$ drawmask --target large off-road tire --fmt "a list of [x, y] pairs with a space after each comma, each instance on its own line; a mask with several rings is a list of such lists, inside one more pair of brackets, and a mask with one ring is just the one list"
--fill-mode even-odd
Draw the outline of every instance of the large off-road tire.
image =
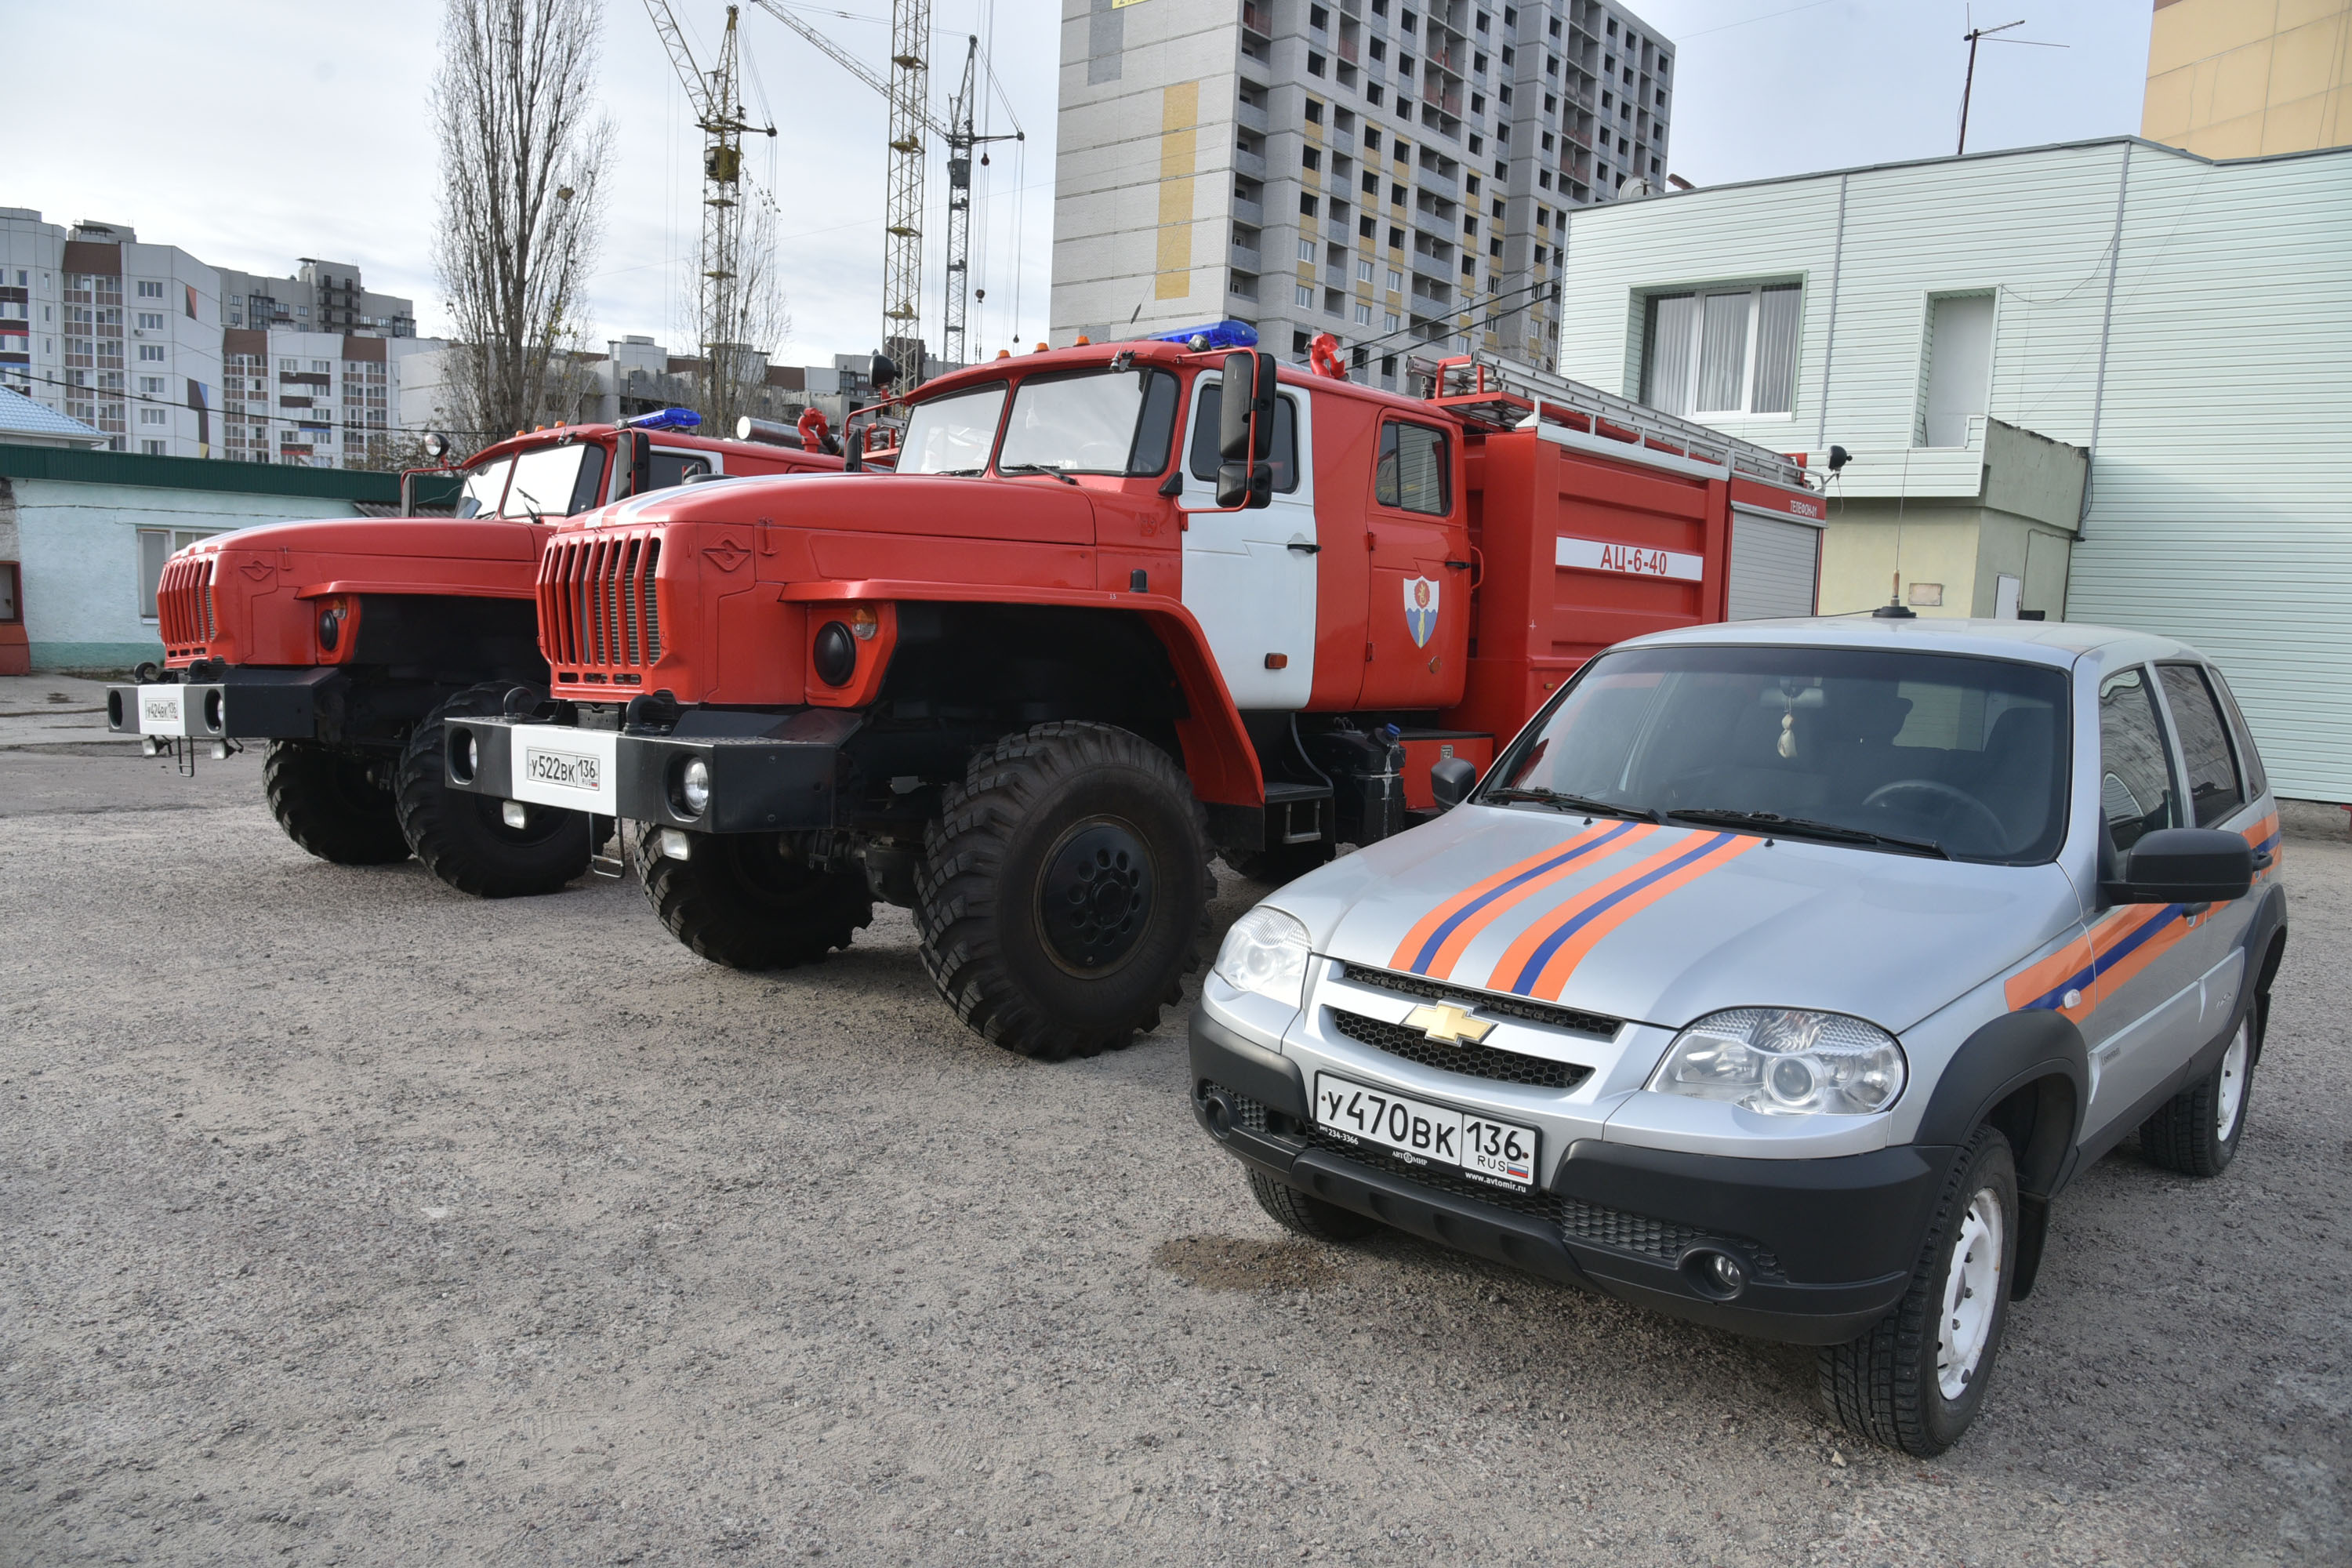
[[1342, 1243], [1357, 1240], [1379, 1228], [1378, 1221], [1303, 1192], [1254, 1169], [1244, 1170], [1251, 1191], [1261, 1207], [1276, 1221], [1293, 1233], [1319, 1242]]
[[678, 861], [657, 853], [652, 834], [640, 829], [632, 857], [651, 903], [666, 927], [699, 956], [731, 968], [749, 971], [784, 969], [822, 961], [832, 950], [850, 947], [856, 931], [871, 924], [873, 900], [863, 870], [830, 871], [813, 868], [800, 858], [794, 839], [785, 835], [694, 835], [691, 858]]
[[1229, 863], [1237, 874], [1249, 880], [1275, 887], [1282, 886], [1329, 862], [1336, 853], [1336, 846], [1325, 840], [1308, 844], [1273, 846]]
[[929, 825], [917, 877], [917, 920], [924, 963], [942, 995], [969, 1026], [1005, 1048], [1045, 1060], [1092, 1055], [1157, 1027], [1160, 1006], [1181, 1000], [1181, 976], [1198, 964], [1213, 888], [1204, 819], [1184, 776], [1167, 753], [1131, 732], [1099, 723], [1056, 721], [1003, 739], [975, 755], [962, 782], [946, 790], [940, 819]]
[[2250, 1007], [2217, 1066], [2158, 1109], [2140, 1127], [2138, 1135], [2143, 1152], [2155, 1163], [2178, 1173], [2208, 1178], [2219, 1175], [2232, 1162], [2242, 1130], [2256, 1055], [2254, 1035], [2257, 1010]]
[[499, 713], [510, 681], [479, 684], [444, 701], [414, 728], [404, 748], [394, 782], [399, 822], [407, 845], [428, 869], [457, 890], [487, 899], [555, 893], [586, 871], [591, 853], [591, 817], [585, 814], [530, 804], [523, 827], [509, 827], [503, 819], [503, 802], [492, 796], [449, 789], [446, 774], [446, 719]]
[[393, 792], [371, 779], [366, 761], [331, 750], [314, 742], [279, 740], [269, 742], [263, 762], [263, 778], [269, 809], [291, 839], [313, 856], [341, 865], [383, 865], [404, 861], [411, 853], [397, 819]]
[[2018, 1233], [2018, 1193], [2012, 1152], [2004, 1136], [1982, 1126], [1959, 1152], [1939, 1194], [1906, 1294], [1894, 1312], [1856, 1341], [1820, 1351], [1818, 1366], [1822, 1400], [1832, 1414], [1855, 1436], [1922, 1458], [1940, 1453], [1958, 1440], [1977, 1415], [1995, 1363], [2008, 1310]]

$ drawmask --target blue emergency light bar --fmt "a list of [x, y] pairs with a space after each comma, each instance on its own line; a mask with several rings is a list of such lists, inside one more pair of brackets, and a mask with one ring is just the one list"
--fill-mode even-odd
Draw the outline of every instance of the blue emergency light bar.
[[1247, 323], [1233, 319], [1227, 319], [1207, 325], [1187, 328], [1152, 335], [1148, 341], [1161, 341], [1183, 344], [1196, 351], [1220, 348], [1237, 349], [1256, 347], [1258, 336], [1255, 329]]
[[624, 420], [620, 424], [625, 427], [653, 429], [693, 429], [701, 424], [701, 416], [693, 410], [680, 407], [671, 407]]

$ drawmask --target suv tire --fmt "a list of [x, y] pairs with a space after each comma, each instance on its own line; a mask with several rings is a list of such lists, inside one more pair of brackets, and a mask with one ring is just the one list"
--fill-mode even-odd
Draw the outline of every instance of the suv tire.
[[1009, 1050], [1048, 1060], [1097, 1054], [1158, 1026], [1160, 1006], [1181, 1000], [1181, 975], [1197, 966], [1213, 889], [1204, 817], [1183, 774], [1167, 753], [1129, 731], [1099, 723], [1057, 721], [1005, 738], [975, 755], [962, 781], [945, 791], [940, 817], [929, 826], [917, 878], [917, 918], [924, 963], [940, 992], [967, 1026]]
[[1298, 1236], [1330, 1244], [1355, 1241], [1379, 1228], [1378, 1221], [1303, 1192], [1253, 1168], [1245, 1172], [1252, 1193], [1262, 1208], [1282, 1226]]
[[1924, 1458], [1942, 1452], [1958, 1440], [1975, 1418], [1994, 1367], [2007, 1315], [2018, 1232], [2018, 1193], [2012, 1151], [2001, 1132], [1986, 1125], [1962, 1147], [1944, 1184], [1906, 1295], [1895, 1310], [1863, 1336], [1847, 1344], [1823, 1347], [1817, 1361], [1822, 1400], [1832, 1414], [1853, 1435]]
[[742, 972], [786, 969], [822, 961], [832, 950], [850, 947], [856, 931], [871, 925], [873, 900], [864, 870], [831, 871], [813, 868], [801, 857], [800, 841], [786, 834], [691, 835], [692, 857], [683, 862], [662, 855], [654, 848], [656, 835], [639, 826], [633, 857], [651, 904], [666, 927], [700, 957]]
[[528, 804], [526, 826], [519, 830], [506, 825], [499, 798], [447, 788], [445, 758], [447, 718], [498, 714], [512, 682], [478, 684], [445, 700], [414, 728], [404, 748], [394, 780], [399, 822], [408, 846], [428, 869], [455, 890], [493, 899], [555, 893], [585, 873], [592, 850], [588, 814]]
[[2202, 1178], [2217, 1177], [2232, 1161], [2243, 1128], [2256, 1053], [2254, 1047], [2255, 1008], [2247, 1009], [2216, 1068], [2158, 1109], [2141, 1126], [2137, 1134], [2145, 1155], [2166, 1169]]
[[393, 793], [374, 781], [364, 760], [330, 750], [315, 742], [279, 740], [268, 743], [262, 764], [265, 791], [271, 812], [290, 838], [311, 855], [335, 864], [354, 866], [393, 864], [407, 859], [411, 849], [400, 828]]

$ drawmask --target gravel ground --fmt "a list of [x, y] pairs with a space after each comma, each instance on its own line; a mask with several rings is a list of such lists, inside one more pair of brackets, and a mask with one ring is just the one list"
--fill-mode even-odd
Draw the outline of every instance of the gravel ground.
[[[2058, 1207], [2040, 1289], [2017, 1310], [1986, 1416], [1956, 1451], [1926, 1465], [1852, 1445], [1815, 1411], [1810, 1354], [1696, 1330], [1394, 1237], [1340, 1250], [1286, 1241], [1184, 1110], [1181, 1016], [1120, 1055], [1041, 1068], [965, 1035], [931, 995], [906, 917], [886, 910], [851, 953], [808, 973], [747, 977], [701, 963], [659, 931], [635, 886], [599, 883], [527, 903], [473, 902], [410, 868], [350, 871], [309, 859], [268, 819], [250, 755], [182, 779], [159, 764], [99, 747], [0, 751], [0, 1562], [752, 1563], [821, 1556], [863, 1563], [2253, 1563], [2347, 1561], [2347, 1421], [2352, 1415], [2343, 1006], [2352, 848], [2334, 811], [2290, 813], [2295, 931], [2241, 1158], [2218, 1183], [2166, 1175], [2125, 1149], [2087, 1173]], [[1258, 892], [1226, 875], [1225, 920]]]

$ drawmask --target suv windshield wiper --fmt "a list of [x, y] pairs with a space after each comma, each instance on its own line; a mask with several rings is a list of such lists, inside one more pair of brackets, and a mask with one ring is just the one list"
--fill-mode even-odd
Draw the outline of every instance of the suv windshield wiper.
[[1047, 475], [1077, 489], [1077, 480], [1069, 474], [1057, 468], [1035, 463], [1026, 463], [1017, 465], [999, 466], [999, 474], [1034, 473]]
[[1656, 813], [1644, 808], [1545, 789], [1505, 786], [1487, 791], [1481, 799], [1490, 802], [1528, 802], [1545, 805], [1559, 809], [1618, 816], [1654, 824], [1661, 820]]
[[1895, 836], [1810, 819], [1789, 817], [1774, 812], [1716, 808], [1697, 808], [1666, 812], [1669, 818], [1714, 826], [1759, 828], [1785, 836], [1811, 837], [1838, 842], [1882, 845], [1939, 858], [1951, 858], [1948, 853], [1936, 841]]

